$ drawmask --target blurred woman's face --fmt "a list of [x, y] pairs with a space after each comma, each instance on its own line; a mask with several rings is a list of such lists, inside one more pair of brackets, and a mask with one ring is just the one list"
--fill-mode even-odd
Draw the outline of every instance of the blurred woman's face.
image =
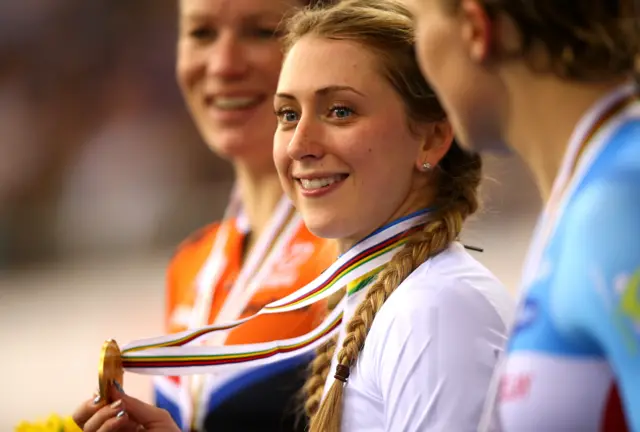
[[494, 68], [488, 67], [471, 47], [474, 33], [466, 15], [459, 12], [451, 13], [451, 0], [405, 0], [406, 5], [411, 8], [414, 16], [416, 37], [416, 55], [423, 73], [437, 94], [455, 130], [459, 143], [469, 150], [480, 151], [502, 152], [506, 150], [501, 133], [503, 117], [507, 109], [504, 86]]
[[187, 105], [202, 136], [211, 149], [224, 158], [237, 160], [249, 165], [272, 166], [272, 144], [277, 121], [273, 113], [272, 99], [277, 85], [282, 59], [281, 46], [275, 33], [283, 17], [291, 8], [300, 4], [298, 0], [180, 0], [180, 15], [177, 63], [177, 79]]

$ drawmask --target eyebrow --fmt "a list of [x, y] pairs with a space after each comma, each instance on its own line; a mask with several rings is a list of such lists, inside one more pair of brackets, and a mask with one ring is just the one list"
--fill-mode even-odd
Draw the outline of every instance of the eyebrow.
[[[182, 15], [181, 20], [185, 22], [197, 22], [214, 20], [218, 20], [218, 15], [214, 13], [206, 11], [191, 11]], [[281, 14], [273, 11], [261, 11], [245, 15], [241, 18], [243, 22], [258, 22], [262, 20], [281, 20]]]
[[[341, 91], [349, 91], [357, 94], [364, 97], [365, 95], [361, 92], [349, 86], [333, 85], [335, 86], [329, 86], [321, 88], [315, 91], [315, 94], [321, 96], [325, 96], [328, 94]], [[281, 98], [294, 100], [296, 98], [292, 95], [287, 93], [276, 93], [275, 97], [279, 97]]]

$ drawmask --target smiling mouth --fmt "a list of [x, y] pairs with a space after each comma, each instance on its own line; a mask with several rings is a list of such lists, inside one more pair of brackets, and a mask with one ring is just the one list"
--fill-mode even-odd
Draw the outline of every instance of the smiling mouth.
[[227, 111], [238, 110], [251, 108], [257, 106], [266, 99], [262, 96], [242, 97], [229, 97], [217, 96], [208, 98], [207, 105], [211, 106], [217, 109]]
[[321, 178], [298, 178], [296, 179], [304, 190], [308, 191], [312, 191], [322, 189], [345, 180], [348, 176], [348, 174], [336, 174], [338, 175], [329, 176]]

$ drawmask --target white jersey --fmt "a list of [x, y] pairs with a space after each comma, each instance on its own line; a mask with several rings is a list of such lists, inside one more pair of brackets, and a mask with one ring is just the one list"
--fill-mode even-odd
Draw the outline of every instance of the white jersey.
[[[386, 431], [391, 432], [457, 432], [476, 431], [495, 364], [504, 346], [514, 310], [514, 303], [507, 291], [491, 273], [467, 253], [462, 245], [454, 243], [449, 249], [421, 265], [396, 289], [377, 314], [358, 360], [352, 369], [344, 394], [342, 432]], [[345, 336], [345, 326], [366, 294], [366, 288], [350, 298], [346, 308], [338, 345], [325, 391], [333, 383], [337, 352]]]

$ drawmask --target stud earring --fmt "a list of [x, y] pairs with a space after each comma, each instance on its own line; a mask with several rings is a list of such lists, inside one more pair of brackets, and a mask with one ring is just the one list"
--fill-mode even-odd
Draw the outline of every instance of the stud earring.
[[427, 172], [425, 171], [429, 171], [432, 167], [432, 165], [428, 162], [426, 162], [422, 164], [422, 171]]

